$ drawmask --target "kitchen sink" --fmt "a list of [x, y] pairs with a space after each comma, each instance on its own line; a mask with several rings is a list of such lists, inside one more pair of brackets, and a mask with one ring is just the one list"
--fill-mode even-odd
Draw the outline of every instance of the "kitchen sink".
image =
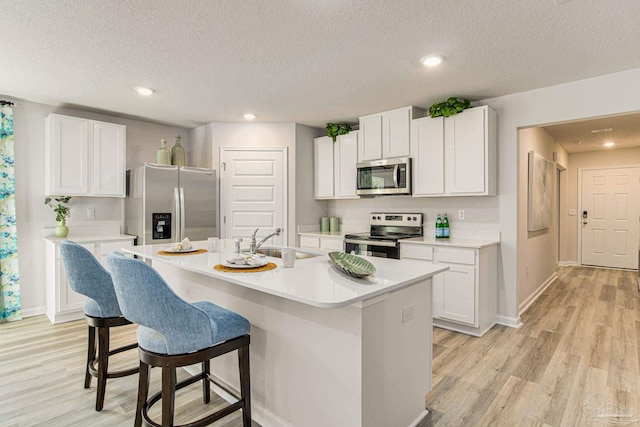
[[[256, 251], [256, 253], [271, 257], [278, 258], [282, 258], [282, 250], [279, 248], [261, 248]], [[300, 252], [300, 250], [296, 250], [296, 259], [302, 259], [313, 258], [319, 256], [319, 254], [310, 253], [306, 252]]]

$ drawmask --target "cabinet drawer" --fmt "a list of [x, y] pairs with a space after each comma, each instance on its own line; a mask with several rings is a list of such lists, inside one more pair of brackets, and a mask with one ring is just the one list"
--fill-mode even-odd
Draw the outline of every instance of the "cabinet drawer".
[[446, 248], [438, 248], [437, 252], [437, 256], [438, 262], [453, 263], [462, 264], [475, 265], [475, 250], [456, 249]]
[[433, 247], [424, 245], [415, 244], [411, 244], [401, 243], [401, 258], [409, 258], [422, 260], [433, 261]]
[[320, 239], [317, 237], [304, 236], [300, 236], [300, 247], [303, 248], [308, 248], [319, 249], [320, 247]]
[[344, 239], [322, 238], [321, 241], [321, 249], [327, 251], [342, 251], [344, 247], [343, 240]]

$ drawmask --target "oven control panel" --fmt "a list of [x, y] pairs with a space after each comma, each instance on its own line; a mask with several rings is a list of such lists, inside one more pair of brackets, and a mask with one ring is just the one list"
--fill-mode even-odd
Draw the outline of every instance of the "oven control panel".
[[370, 214], [370, 225], [400, 226], [422, 226], [423, 222], [423, 214], [419, 213], [385, 213], [375, 212]]

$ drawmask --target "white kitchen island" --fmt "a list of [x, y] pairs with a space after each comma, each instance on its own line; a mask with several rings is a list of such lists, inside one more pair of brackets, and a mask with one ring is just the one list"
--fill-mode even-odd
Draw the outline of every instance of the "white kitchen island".
[[[426, 393], [431, 389], [432, 322], [431, 317], [431, 277], [448, 268], [418, 261], [367, 258], [377, 269], [375, 275], [360, 279], [345, 276], [332, 266], [327, 255], [297, 260], [294, 268], [283, 268], [280, 258], [269, 258], [278, 268], [260, 273], [226, 273], [213, 270], [214, 266], [233, 256], [233, 242], [222, 239], [218, 252], [195, 255], [162, 256], [157, 253], [169, 245], [153, 245], [128, 248], [126, 252], [142, 257], [152, 264], [179, 295], [190, 301], [207, 300], [245, 316], [251, 322], [251, 393], [253, 418], [264, 427], [277, 426], [345, 426], [390, 427], [416, 425], [427, 413], [424, 402]], [[238, 389], [237, 357], [233, 353], [214, 360], [211, 368], [215, 376]], [[195, 242], [194, 247], [205, 248], [207, 242]]]

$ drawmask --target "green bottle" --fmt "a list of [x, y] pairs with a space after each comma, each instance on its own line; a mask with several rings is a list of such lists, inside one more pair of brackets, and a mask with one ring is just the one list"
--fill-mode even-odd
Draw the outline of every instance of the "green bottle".
[[435, 226], [435, 238], [438, 239], [442, 238], [443, 236], [443, 225], [440, 214], [438, 214]]
[[448, 217], [446, 213], [444, 215], [443, 225], [442, 223], [443, 234], [442, 238], [449, 238], [450, 236], [450, 227]]

